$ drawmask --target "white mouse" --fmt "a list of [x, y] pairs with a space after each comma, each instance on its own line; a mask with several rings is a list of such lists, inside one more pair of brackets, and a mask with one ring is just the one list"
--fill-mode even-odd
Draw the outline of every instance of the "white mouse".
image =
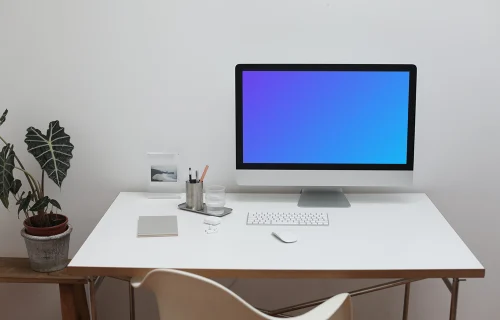
[[272, 232], [272, 236], [273, 235], [280, 240], [285, 243], [292, 243], [297, 242], [298, 238], [297, 237], [294, 233], [287, 231], [281, 231], [277, 232]]

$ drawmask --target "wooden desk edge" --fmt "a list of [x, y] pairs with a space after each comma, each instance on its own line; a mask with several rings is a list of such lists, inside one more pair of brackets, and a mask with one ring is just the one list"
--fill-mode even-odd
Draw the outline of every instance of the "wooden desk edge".
[[[243, 270], [215, 269], [178, 269], [180, 270], [200, 275], [209, 278], [225, 278], [229, 277], [246, 278], [307, 278], [355, 279], [398, 278], [485, 278], [485, 269], [463, 269], [441, 270], [289, 270], [285, 271], [279, 270]], [[126, 277], [143, 276], [154, 268], [125, 268], [103, 267], [73, 267], [69, 266], [66, 270], [67, 274], [83, 276], [93, 276]]]
[[26, 283], [49, 284], [87, 284], [89, 280], [83, 279], [60, 279], [54, 278], [50, 279], [48, 278], [44, 279], [30, 278], [25, 277], [11, 278], [0, 277], [0, 283]]

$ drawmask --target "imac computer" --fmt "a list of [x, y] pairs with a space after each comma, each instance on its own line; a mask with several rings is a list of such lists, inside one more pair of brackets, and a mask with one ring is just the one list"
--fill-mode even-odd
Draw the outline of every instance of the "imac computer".
[[350, 186], [398, 186], [411, 184], [414, 164], [415, 106], [417, 69], [415, 65], [405, 65], [287, 64], [240, 64], [235, 67], [236, 113], [236, 172], [238, 184], [252, 186], [294, 186], [303, 187], [299, 202], [299, 207], [350, 207], [349, 203], [339, 188]]

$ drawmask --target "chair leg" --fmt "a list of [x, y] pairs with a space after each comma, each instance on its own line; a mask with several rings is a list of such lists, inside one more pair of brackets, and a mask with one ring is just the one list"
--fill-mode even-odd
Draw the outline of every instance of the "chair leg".
[[129, 306], [130, 316], [130, 320], [135, 320], [135, 294], [134, 289], [130, 283], [129, 284]]

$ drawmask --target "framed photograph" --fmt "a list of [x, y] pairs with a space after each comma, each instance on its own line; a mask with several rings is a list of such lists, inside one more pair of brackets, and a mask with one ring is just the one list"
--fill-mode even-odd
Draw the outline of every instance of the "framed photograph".
[[177, 182], [177, 170], [178, 170], [177, 166], [173, 165], [166, 166], [158, 165], [151, 165], [151, 178], [150, 182], [153, 183], [168, 183]]
[[180, 198], [180, 190], [182, 190], [182, 185], [179, 180], [178, 174], [179, 170], [179, 153], [155, 152], [147, 152], [148, 162], [147, 170], [148, 186], [148, 197], [151, 198], [163, 199], [167, 198], [170, 199], [174, 198], [175, 199]]

